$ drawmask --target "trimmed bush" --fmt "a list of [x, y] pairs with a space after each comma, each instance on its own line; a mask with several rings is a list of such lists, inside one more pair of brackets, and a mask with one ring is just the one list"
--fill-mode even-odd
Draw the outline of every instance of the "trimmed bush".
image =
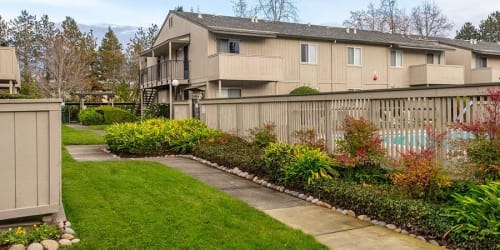
[[194, 119], [172, 120], [160, 119], [151, 119], [143, 122], [131, 123], [119, 123], [112, 125], [106, 129], [106, 134], [105, 139], [109, 147], [113, 152], [124, 155], [142, 156], [153, 155], [163, 155], [166, 153], [186, 153], [191, 152], [192, 148], [202, 139], [219, 134], [220, 132], [210, 129], [201, 121]]
[[32, 99], [29, 96], [21, 94], [16, 94], [4, 93], [0, 93], [0, 99]]
[[104, 123], [104, 119], [103, 115], [97, 112], [98, 111], [92, 108], [88, 108], [86, 109], [80, 110], [79, 114], [78, 115], [79, 121], [84, 125], [97, 125], [102, 124]]
[[264, 174], [261, 167], [263, 150], [255, 144], [249, 142], [239, 137], [227, 134], [224, 133], [218, 136], [204, 139], [199, 142], [193, 149], [193, 154], [198, 157], [220, 164], [226, 167], [232, 168], [237, 167], [244, 171], [263, 176]]
[[290, 92], [290, 95], [303, 95], [316, 94], [320, 93], [320, 91], [307, 86], [302, 86], [297, 88], [296, 88]]
[[132, 122], [137, 120], [137, 117], [131, 112], [130, 111], [119, 108], [108, 106], [103, 106], [95, 108], [96, 111], [103, 114], [104, 122], [104, 124], [110, 124], [128, 122]]
[[251, 140], [252, 140], [254, 144], [255, 144], [261, 148], [265, 148], [271, 144], [277, 142], [277, 136], [275, 132], [275, 124], [271, 123], [267, 124], [265, 124], [261, 127], [250, 129]]

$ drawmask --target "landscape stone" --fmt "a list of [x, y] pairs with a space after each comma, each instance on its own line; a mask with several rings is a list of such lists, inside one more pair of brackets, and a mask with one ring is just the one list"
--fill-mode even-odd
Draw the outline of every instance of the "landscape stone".
[[426, 239], [422, 236], [417, 236], [417, 238], [421, 240], [426, 241]]
[[315, 197], [310, 196], [308, 197], [307, 197], [306, 201], [311, 202], [314, 198]]
[[431, 244], [439, 246], [440, 244], [435, 240], [430, 240], [429, 243], [431, 243]]
[[39, 243], [33, 243], [29, 245], [27, 249], [28, 250], [43, 250], [43, 245], [42, 245]]
[[57, 241], [53, 240], [43, 240], [41, 243], [45, 249], [50, 250], [57, 250], [59, 247], [59, 245]]
[[72, 239], [71, 242], [72, 244], [76, 244], [80, 242], [80, 239], [76, 238], [77, 239]]
[[393, 230], [397, 228], [394, 224], [388, 224], [387, 223], [386, 228]]
[[385, 227], [386, 225], [387, 224], [383, 221], [379, 221], [377, 224], [380, 226]]
[[356, 215], [354, 211], [350, 210], [348, 210], [346, 214], [349, 216], [354, 217], [356, 217]]
[[401, 233], [404, 234], [408, 234], [409, 232], [403, 229], [402, 231], [401, 229]]
[[253, 179], [254, 183], [255, 182], [259, 179], [258, 178], [256, 175]]
[[12, 246], [8, 249], [11, 250], [24, 250], [27, 248], [23, 245], [21, 244], [17, 244]]
[[284, 192], [285, 189], [282, 185], [280, 188], [279, 186], [279, 191], [282, 192]]
[[298, 198], [302, 199], [306, 196], [304, 194], [300, 194], [299, 193]]
[[401, 228], [398, 228], [394, 230], [399, 233], [400, 231], [401, 233]]
[[63, 247], [71, 246], [72, 244], [72, 242], [70, 240], [66, 239], [62, 239], [60, 240], [59, 241], [59, 245]]
[[65, 225], [64, 225], [64, 221], [60, 221], [58, 224], [59, 229], [60, 228], [63, 228], [64, 226], [66, 227], [71, 227], [71, 223], [68, 221], [67, 220]]
[[61, 235], [61, 239], [66, 239], [70, 240], [74, 239], [74, 236], [72, 234], [68, 234], [66, 233]]
[[63, 230], [63, 233], [71, 234], [75, 234], [75, 232], [72, 228], [66, 227], [67, 228]]
[[416, 235], [414, 234], [409, 234], [410, 237], [416, 237]]
[[313, 202], [311, 203], [315, 204], [320, 200], [316, 198], [310, 201]]

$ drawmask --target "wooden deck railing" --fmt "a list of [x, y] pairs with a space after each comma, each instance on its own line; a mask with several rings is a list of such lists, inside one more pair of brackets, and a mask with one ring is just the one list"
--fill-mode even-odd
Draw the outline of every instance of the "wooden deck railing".
[[[487, 92], [488, 88], [500, 87], [499, 83], [487, 84], [465, 85], [458, 87], [445, 87], [413, 88], [348, 92], [331, 93], [303, 96], [277, 96], [253, 97], [234, 99], [210, 99], [201, 101], [201, 119], [210, 127], [243, 136], [248, 135], [249, 129], [260, 126], [266, 123], [274, 123], [276, 127], [276, 133], [281, 141], [291, 143], [295, 141], [294, 135], [295, 131], [306, 129], [313, 129], [319, 138], [325, 139], [329, 150], [333, 153], [336, 148], [336, 141], [342, 138], [343, 134], [342, 122], [347, 115], [357, 118], [362, 117], [369, 120], [379, 128], [381, 137], [388, 156], [397, 158], [400, 153], [423, 146], [427, 139], [425, 132], [425, 127], [430, 124], [438, 130], [451, 132], [448, 126], [456, 121], [470, 122], [484, 117], [484, 105], [488, 103]], [[443, 147], [440, 151], [444, 158], [447, 147]]]

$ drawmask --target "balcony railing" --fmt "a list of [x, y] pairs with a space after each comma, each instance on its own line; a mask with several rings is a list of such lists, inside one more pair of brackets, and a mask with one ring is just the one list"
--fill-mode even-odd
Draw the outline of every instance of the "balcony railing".
[[410, 71], [410, 85], [419, 85], [452, 84], [464, 84], [464, 67], [460, 65], [451, 65], [429, 64], [424, 64], [420, 65], [413, 65], [409, 67]]
[[471, 83], [480, 83], [499, 82], [500, 80], [500, 70], [489, 67], [487, 68], [482, 68], [472, 69], [471, 79]]
[[168, 61], [164, 61], [152, 66], [146, 68], [141, 70], [140, 75], [141, 87], [146, 88], [155, 87], [167, 84], [171, 80], [189, 80], [189, 70], [190, 62], [185, 60], [170, 60]]

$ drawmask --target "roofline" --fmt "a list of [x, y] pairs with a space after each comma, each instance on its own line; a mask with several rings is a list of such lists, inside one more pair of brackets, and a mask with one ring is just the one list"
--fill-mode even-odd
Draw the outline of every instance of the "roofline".
[[489, 55], [500, 55], [500, 51], [496, 52], [498, 51], [485, 50], [475, 49], [464, 46], [451, 43], [444, 40], [439, 39], [438, 42], [449, 46], [460, 48], [462, 49], [471, 51], [475, 53]]

